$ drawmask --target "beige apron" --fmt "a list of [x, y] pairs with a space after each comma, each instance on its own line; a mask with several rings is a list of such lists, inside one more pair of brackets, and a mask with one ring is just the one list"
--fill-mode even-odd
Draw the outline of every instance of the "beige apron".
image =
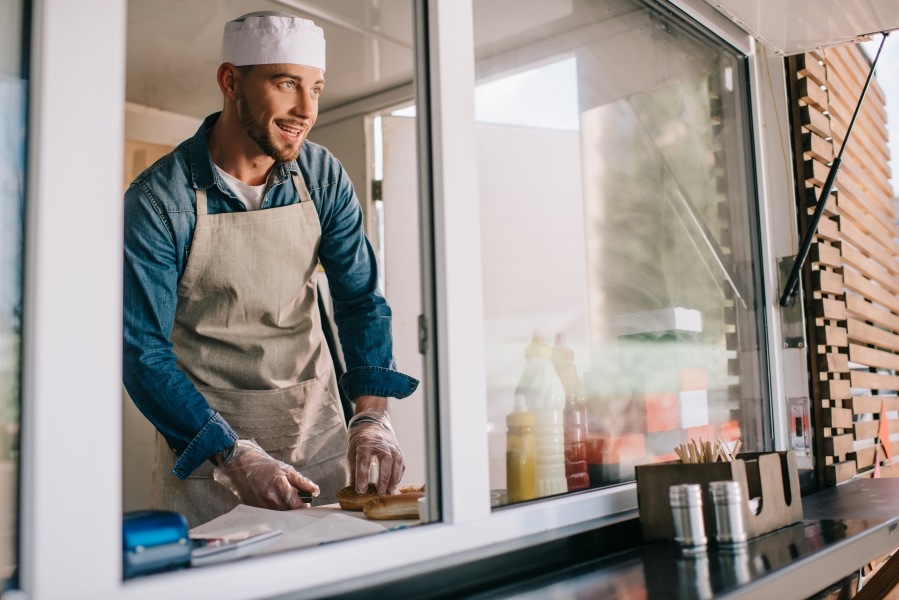
[[[187, 265], [178, 286], [178, 301], [172, 336], [177, 363], [209, 403], [242, 438], [252, 438], [273, 457], [292, 465], [320, 486], [322, 498], [333, 498], [348, 479], [346, 460], [347, 434], [331, 359], [322, 332], [317, 303], [316, 270], [321, 231], [319, 217], [302, 178], [294, 174], [293, 181], [301, 200], [298, 204], [249, 212], [207, 214], [206, 190], [196, 190], [196, 226]], [[183, 482], [171, 474], [176, 457], [161, 435], [157, 434], [153, 506], [182, 513], [192, 528], [233, 509], [239, 502], [230, 491], [212, 479], [213, 466], [207, 460]]]

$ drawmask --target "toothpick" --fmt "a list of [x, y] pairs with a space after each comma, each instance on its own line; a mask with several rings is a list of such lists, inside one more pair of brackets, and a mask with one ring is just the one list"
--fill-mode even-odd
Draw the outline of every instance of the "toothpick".
[[724, 454], [724, 458], [729, 462], [733, 461], [733, 458], [730, 452], [730, 449], [726, 443], [723, 438], [719, 437], [718, 440]]

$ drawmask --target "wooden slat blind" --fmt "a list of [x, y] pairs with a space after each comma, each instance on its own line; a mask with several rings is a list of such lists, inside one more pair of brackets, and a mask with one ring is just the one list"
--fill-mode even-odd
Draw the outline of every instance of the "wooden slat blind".
[[[806, 273], [804, 282], [809, 329], [817, 458], [823, 484], [833, 485], [859, 475], [872, 475], [881, 419], [886, 419], [889, 431], [899, 433], [899, 303], [899, 230], [890, 178], [888, 141], [884, 94], [873, 80], [843, 156], [843, 163], [810, 256], [811, 268]], [[840, 150], [871, 64], [858, 46], [842, 46], [788, 58], [794, 121], [794, 145], [801, 203], [800, 224], [803, 231], [819, 197], [832, 160]], [[878, 455], [883, 475], [899, 476], [899, 457], [892, 465], [881, 450]]]

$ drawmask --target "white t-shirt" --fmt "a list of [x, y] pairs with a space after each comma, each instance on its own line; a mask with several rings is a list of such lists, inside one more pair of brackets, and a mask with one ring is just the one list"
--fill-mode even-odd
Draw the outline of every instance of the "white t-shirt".
[[268, 181], [260, 185], [254, 186], [249, 185], [232, 176], [216, 165], [215, 166], [216, 170], [230, 188], [246, 207], [248, 211], [259, 210], [265, 193], [268, 187]]

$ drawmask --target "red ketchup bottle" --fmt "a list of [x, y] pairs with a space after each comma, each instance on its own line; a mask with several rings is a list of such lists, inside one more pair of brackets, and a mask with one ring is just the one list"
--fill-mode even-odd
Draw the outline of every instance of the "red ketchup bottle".
[[566, 399], [564, 410], [564, 433], [565, 469], [568, 492], [589, 488], [589, 479], [587, 461], [587, 430], [586, 399], [583, 386], [573, 361], [573, 350], [565, 344], [564, 333], [556, 333], [552, 361], [565, 389]]

